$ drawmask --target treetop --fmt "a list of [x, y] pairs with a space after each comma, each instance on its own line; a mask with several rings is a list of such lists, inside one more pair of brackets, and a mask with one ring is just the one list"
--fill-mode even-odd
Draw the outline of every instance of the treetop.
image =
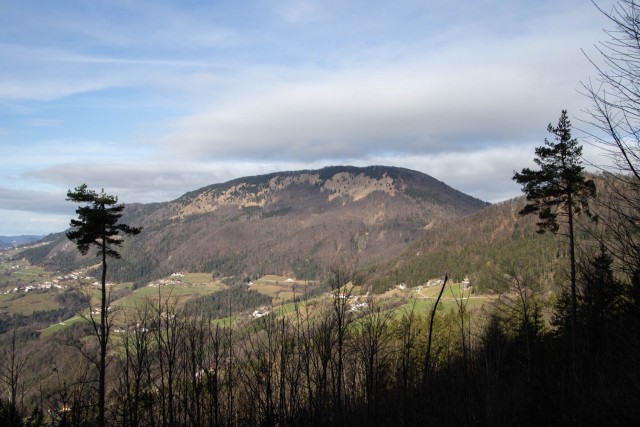
[[100, 193], [88, 189], [86, 184], [82, 184], [73, 191], [68, 191], [66, 200], [82, 204], [76, 210], [79, 219], [71, 219], [70, 224], [74, 229], [66, 233], [67, 238], [75, 242], [80, 252], [85, 256], [91, 245], [96, 245], [98, 249], [98, 257], [104, 253], [117, 259], [120, 255], [112, 246], [121, 246], [123, 240], [120, 234], [129, 235], [139, 234], [142, 228], [118, 223], [124, 209], [124, 204], [118, 204], [116, 196], [106, 194], [103, 188]]

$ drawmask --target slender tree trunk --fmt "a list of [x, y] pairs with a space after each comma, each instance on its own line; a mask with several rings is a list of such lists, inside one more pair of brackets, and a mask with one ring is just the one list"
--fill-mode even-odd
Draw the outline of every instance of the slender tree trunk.
[[576, 329], [577, 307], [576, 282], [575, 255], [574, 235], [573, 218], [572, 191], [568, 191], [568, 196], [567, 207], [569, 235], [570, 269], [570, 279], [571, 301], [571, 361], [574, 362], [576, 351]]
[[234, 379], [232, 359], [233, 359], [232, 338], [232, 330], [233, 324], [231, 300], [231, 288], [229, 288], [228, 295], [228, 303], [229, 325], [227, 340], [228, 348], [228, 354], [226, 366], [227, 374], [227, 406], [226, 410], [227, 414], [226, 424], [229, 426], [236, 425], [233, 423], [234, 401], [233, 393], [234, 389]]
[[408, 407], [409, 408], [408, 400], [410, 395], [409, 390], [410, 371], [412, 366], [411, 353], [415, 345], [416, 335], [415, 331], [413, 330], [416, 301], [415, 299], [409, 313], [405, 312], [401, 321], [401, 348], [400, 367], [402, 410], [401, 418], [403, 427], [410, 424]]
[[448, 279], [448, 275], [446, 273], [443, 285], [439, 293], [435, 303], [433, 307], [430, 319], [426, 355], [425, 353], [424, 366], [423, 383], [426, 392], [426, 389], [430, 368], [431, 360], [430, 361], [431, 356], [432, 334], [433, 326], [436, 310], [438, 305], [447, 283]]
[[8, 382], [10, 386], [10, 399], [11, 405], [10, 410], [17, 413], [17, 406], [18, 384], [18, 378], [16, 362], [16, 332], [14, 328], [13, 332], [11, 344], [10, 363], [9, 373], [8, 377], [9, 381]]
[[107, 309], [106, 276], [107, 269], [106, 254], [106, 239], [103, 235], [102, 244], [102, 272], [101, 295], [100, 326], [99, 330], [100, 332], [99, 340], [100, 348], [99, 374], [98, 407], [98, 418], [97, 423], [99, 427], [105, 427], [105, 380], [106, 368], [107, 336]]
[[[217, 426], [221, 424], [220, 416], [219, 387], [219, 374], [220, 364], [223, 357], [220, 353], [220, 339], [221, 341], [219, 325], [216, 325], [216, 327], [213, 344], [213, 365], [214, 363], [213, 377], [208, 379], [207, 384], [209, 388], [210, 410], [211, 416], [209, 425], [212, 427], [213, 425]], [[211, 320], [210, 318], [208, 322], [210, 329]], [[207, 377], [209, 373], [207, 370]]]

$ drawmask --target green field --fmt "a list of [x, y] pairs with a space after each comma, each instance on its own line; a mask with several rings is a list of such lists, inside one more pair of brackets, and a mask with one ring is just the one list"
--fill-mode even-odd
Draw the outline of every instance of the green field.
[[[190, 299], [200, 296], [214, 293], [225, 288], [224, 283], [212, 281], [209, 273], [192, 273], [185, 276], [182, 285], [165, 285], [157, 287], [146, 287], [137, 289], [125, 296], [116, 300], [111, 303], [114, 324], [126, 323], [126, 318], [133, 315], [133, 311], [144, 306], [149, 303], [156, 304], [159, 296], [171, 300], [175, 299], [179, 305]], [[56, 292], [36, 292], [24, 294], [14, 294], [0, 295], [0, 310], [8, 312], [29, 315], [38, 310], [49, 310], [61, 307], [54, 299]], [[54, 333], [82, 320], [79, 315], [58, 324], [53, 325], [41, 331], [45, 336]], [[91, 297], [91, 303], [93, 307], [98, 307], [100, 303], [100, 286], [84, 285], [84, 289]], [[120, 283], [108, 287], [106, 291], [115, 293], [125, 289], [131, 289], [131, 283]], [[88, 310], [85, 314], [89, 314]]]
[[157, 301], [159, 297], [166, 298], [176, 298], [183, 301], [198, 296], [211, 294], [223, 289], [227, 286], [219, 282], [213, 282], [205, 285], [168, 285], [156, 287], [147, 287], [136, 289], [133, 293], [114, 302], [112, 305], [117, 308], [130, 308], [139, 307], [148, 301]]
[[53, 325], [40, 331], [44, 337], [49, 336], [70, 326], [73, 324], [81, 322], [87, 320], [78, 315], [77, 315], [60, 323], [57, 323]]
[[266, 275], [254, 281], [255, 284], [269, 284], [274, 283], [278, 284], [285, 283], [289, 283], [290, 285], [290, 282], [286, 282], [288, 278], [284, 276], [272, 275]]
[[294, 295], [292, 285], [261, 284], [254, 284], [250, 289], [254, 290], [263, 294], [269, 296], [274, 300], [282, 300], [284, 301], [292, 299]]
[[[108, 287], [108, 291], [116, 295], [125, 295], [111, 303], [114, 325], [126, 324], [128, 319], [132, 318], [136, 309], [144, 307], [148, 303], [156, 305], [159, 297], [173, 301], [180, 305], [193, 298], [214, 293], [228, 287], [221, 282], [213, 280], [210, 273], [186, 273], [184, 277], [168, 278], [168, 280], [180, 280], [181, 284], [152, 286], [136, 289], [129, 293], [133, 283], [120, 283]], [[295, 309], [294, 296], [302, 296], [306, 282], [289, 279], [285, 276], [266, 275], [254, 281], [250, 288], [272, 298], [273, 310], [278, 315], [292, 315]], [[38, 310], [52, 310], [60, 307], [54, 298], [58, 291], [36, 292], [0, 295], [0, 310], [11, 314], [16, 313], [29, 315]], [[403, 290], [393, 289], [385, 293], [382, 298], [387, 301], [392, 302], [402, 298], [416, 299], [415, 306], [418, 313], [428, 315], [441, 287], [422, 287], [419, 291], [413, 288]], [[31, 267], [25, 262], [3, 263], [2, 268], [6, 271], [10, 269], [9, 275], [2, 276], [4, 280], [20, 280], [20, 285], [50, 279], [50, 274], [37, 267]], [[440, 302], [444, 310], [457, 309], [456, 299], [463, 297], [468, 308], [479, 307], [491, 301], [493, 297], [472, 295], [470, 290], [465, 290], [464, 295], [460, 294], [460, 285], [455, 283], [447, 285]], [[45, 336], [54, 333], [83, 320], [79, 315], [58, 324], [52, 325], [42, 331]], [[86, 284], [80, 286], [90, 295], [93, 306], [98, 307], [100, 300], [100, 287]], [[395, 315], [399, 315], [404, 310], [411, 309], [412, 301], [394, 308]], [[362, 291], [357, 285], [349, 288], [354, 296], [361, 295]], [[230, 318], [215, 320], [221, 325], [229, 323]], [[20, 267], [11, 269], [15, 264]]]
[[[411, 301], [396, 308], [398, 314], [410, 310], [413, 305], [415, 299], [415, 309], [418, 314], [425, 315], [430, 315], [433, 306], [443, 286], [432, 286], [430, 287], [423, 287], [419, 290], [415, 288], [408, 288], [404, 290], [393, 289], [384, 294], [387, 298], [391, 299], [399, 297], [408, 297]], [[459, 283], [447, 284], [440, 300], [440, 305], [442, 309], [448, 311], [452, 309], [456, 310], [462, 302], [467, 309], [483, 307], [482, 306], [495, 300], [495, 296], [483, 295], [474, 295], [471, 289], [466, 289], [461, 294], [461, 288]]]
[[2, 263], [0, 266], [0, 286], [5, 286], [11, 284], [23, 286], [29, 284], [48, 281], [52, 278], [51, 274], [47, 272], [40, 267], [30, 265], [24, 260], [8, 263]]
[[[432, 286], [428, 287], [423, 287], [419, 292], [417, 289], [413, 288], [405, 290], [404, 292], [411, 292], [412, 295], [418, 298], [425, 297], [432, 298], [437, 298], [438, 294], [442, 288], [442, 286]], [[459, 298], [461, 296], [460, 291], [460, 283], [453, 283], [451, 284], [447, 284], [442, 296], [444, 298], [453, 298], [454, 296]], [[464, 291], [464, 296], [467, 297], [471, 292], [469, 288]]]
[[211, 273], [188, 273], [183, 277], [181, 279], [182, 281], [188, 283], [196, 285], [208, 284], [214, 282]]
[[32, 291], [27, 293], [18, 293], [4, 294], [0, 295], [0, 311], [12, 314], [17, 314], [30, 315], [37, 311], [53, 310], [61, 307], [55, 299], [57, 292], [51, 291]]
[[[286, 315], [291, 314], [295, 312], [296, 303], [294, 302], [290, 302], [280, 305], [275, 305], [273, 306], [273, 310], [276, 314], [281, 315]], [[301, 311], [304, 310], [305, 305], [303, 304], [305, 303], [298, 303], [298, 306]]]
[[[464, 304], [467, 309], [483, 307], [482, 306], [495, 300], [495, 297], [485, 296], [474, 296], [467, 299], [465, 296]], [[415, 308], [416, 312], [423, 315], [430, 313], [435, 302], [435, 298], [431, 299], [416, 299]], [[446, 298], [443, 296], [440, 301], [441, 306], [446, 312], [452, 309], [456, 310], [460, 302], [451, 297]], [[396, 308], [400, 312], [405, 311], [410, 311], [413, 304], [413, 300]]]
[[294, 295], [300, 295], [304, 292], [305, 281], [287, 281], [289, 278], [282, 276], [270, 275], [266, 275], [254, 281], [250, 289], [254, 290], [270, 297], [274, 300], [274, 304], [278, 305], [285, 301], [293, 300]]

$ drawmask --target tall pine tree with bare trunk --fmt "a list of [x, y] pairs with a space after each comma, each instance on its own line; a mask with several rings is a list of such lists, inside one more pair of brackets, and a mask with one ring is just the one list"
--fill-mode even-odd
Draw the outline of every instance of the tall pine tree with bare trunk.
[[[519, 215], [538, 214], [538, 233], [549, 231], [566, 235], [569, 241], [570, 272], [571, 317], [572, 354], [575, 341], [576, 311], [576, 275], [574, 217], [582, 212], [591, 217], [588, 205], [589, 198], [595, 197], [596, 189], [593, 181], [585, 178], [581, 159], [582, 149], [575, 138], [571, 138], [571, 123], [564, 109], [556, 127], [549, 123], [547, 130], [554, 135], [554, 141], [545, 138], [545, 145], [535, 149], [536, 157], [534, 161], [540, 170], [526, 168], [514, 173], [513, 180], [522, 185], [522, 190], [526, 196], [527, 203]], [[561, 231], [560, 227], [561, 223], [565, 225]]]
[[121, 254], [114, 248], [122, 245], [122, 235], [138, 235], [142, 229], [118, 223], [124, 209], [124, 204], [119, 204], [116, 196], [106, 194], [103, 189], [100, 193], [88, 189], [86, 184], [82, 184], [73, 191], [68, 191], [66, 200], [81, 204], [76, 210], [79, 219], [72, 219], [70, 223], [72, 230], [66, 233], [67, 238], [74, 242], [82, 255], [86, 255], [92, 245], [97, 247], [97, 257], [101, 258], [102, 269], [100, 311], [100, 319], [98, 324], [92, 314], [90, 318], [99, 344], [99, 360], [94, 362], [99, 370], [98, 401], [98, 417], [96, 422], [99, 427], [105, 427], [105, 388], [106, 358], [109, 335], [108, 310], [108, 301], [106, 289], [107, 257], [118, 259]]

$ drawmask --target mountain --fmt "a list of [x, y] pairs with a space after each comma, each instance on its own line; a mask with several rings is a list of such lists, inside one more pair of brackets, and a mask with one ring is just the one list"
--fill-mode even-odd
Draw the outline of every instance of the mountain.
[[[517, 198], [494, 204], [465, 217], [446, 220], [427, 230], [410, 244], [393, 260], [371, 268], [368, 272], [367, 281], [373, 285], [374, 290], [384, 290], [398, 283], [404, 283], [410, 286], [421, 285], [433, 278], [442, 277], [446, 271], [455, 282], [467, 277], [478, 291], [506, 291], [507, 282], [503, 280], [505, 274], [516, 274], [538, 290], [552, 290], [561, 278], [567, 276], [568, 261], [567, 246], [562, 237], [549, 233], [537, 234], [537, 215], [531, 215], [523, 217], [518, 214], [525, 204], [525, 196]], [[588, 236], [579, 231], [581, 244], [587, 244]]]
[[[453, 217], [434, 225], [415, 239], [393, 259], [369, 268], [366, 280], [377, 290], [384, 290], [396, 284], [420, 285], [447, 272], [453, 280], [459, 281], [467, 277], [477, 291], [506, 291], [505, 275], [517, 274], [519, 278], [527, 280], [532, 287], [540, 291], [558, 291], [560, 285], [567, 283], [569, 275], [569, 262], [568, 245], [565, 226], [561, 225], [558, 235], [549, 232], [541, 234], [537, 232], [539, 218], [536, 214], [524, 216], [518, 215], [526, 203], [525, 195], [494, 204], [463, 217]], [[632, 189], [604, 175], [587, 174], [587, 178], [592, 179], [596, 186], [596, 198], [589, 201], [589, 209], [597, 220], [593, 221], [583, 213], [575, 218], [576, 253], [579, 265], [600, 250], [600, 239], [608, 240], [608, 251], [616, 251], [615, 236], [611, 234], [610, 225], [620, 221], [612, 207], [622, 198], [635, 197]], [[611, 252], [624, 265], [625, 258]]]
[[[321, 169], [285, 172], [242, 178], [192, 191], [173, 201], [163, 203], [127, 205], [122, 221], [128, 224], [145, 228], [140, 235], [127, 239], [121, 250], [122, 259], [110, 262], [111, 279], [143, 282], [181, 270], [207, 272], [222, 276], [253, 277], [268, 273], [292, 275], [298, 278], [314, 278], [330, 265], [337, 262], [361, 266], [383, 262], [392, 258], [428, 229], [445, 220], [464, 216], [486, 207], [487, 203], [462, 193], [425, 174], [403, 168], [380, 166], [364, 167], [336, 166]], [[80, 257], [73, 244], [61, 235], [50, 244], [24, 252], [31, 262], [62, 271], [96, 263], [93, 257]]]
[[23, 244], [32, 243], [42, 239], [43, 236], [29, 235], [20, 235], [18, 236], [0, 236], [0, 248], [11, 248]]

